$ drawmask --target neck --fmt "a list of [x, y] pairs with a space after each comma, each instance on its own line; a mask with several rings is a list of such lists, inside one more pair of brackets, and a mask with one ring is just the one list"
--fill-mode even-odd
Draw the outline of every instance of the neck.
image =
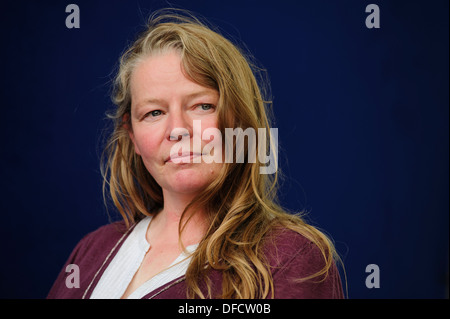
[[[179, 237], [179, 230], [181, 218], [184, 210], [194, 197], [193, 195], [185, 194], [175, 194], [168, 192], [163, 192], [164, 198], [164, 207], [153, 219], [147, 235], [149, 242], [162, 241], [178, 241]], [[182, 242], [186, 246], [199, 242], [205, 233], [207, 228], [206, 217], [203, 211], [197, 211], [193, 212], [187, 212], [182, 222], [187, 224], [182, 224], [183, 230], [181, 237]]]
[[178, 223], [184, 210], [187, 206], [193, 199], [195, 195], [187, 194], [176, 194], [171, 192], [163, 191], [164, 205], [162, 210], [167, 216], [169, 222], [176, 222]]

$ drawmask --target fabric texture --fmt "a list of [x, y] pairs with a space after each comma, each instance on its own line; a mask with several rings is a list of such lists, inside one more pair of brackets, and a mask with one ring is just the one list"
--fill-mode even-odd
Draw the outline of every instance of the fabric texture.
[[[336, 266], [332, 266], [325, 278], [315, 278], [311, 280], [300, 282], [298, 279], [315, 273], [324, 267], [324, 259], [318, 247], [303, 236], [291, 230], [282, 229], [274, 232], [266, 242], [264, 251], [272, 272], [274, 283], [274, 298], [281, 299], [327, 299], [344, 298], [340, 276]], [[70, 255], [67, 261], [48, 294], [47, 299], [86, 299], [90, 298], [99, 281], [112, 261], [126, 241], [134, 228], [126, 229], [124, 222], [116, 222], [102, 227], [84, 237], [77, 245]], [[186, 299], [187, 289], [184, 274], [139, 296], [140, 298], [171, 299]], [[80, 288], [67, 288], [66, 280], [70, 274], [65, 271], [68, 264], [76, 264], [80, 271]], [[212, 297], [220, 296], [222, 289], [221, 285], [222, 275], [220, 271], [212, 270], [209, 275], [212, 286]], [[205, 296], [207, 290], [203, 290]]]
[[[116, 255], [108, 266], [91, 294], [90, 299], [117, 299], [122, 297], [140, 266], [147, 252], [151, 247], [146, 238], [148, 227], [153, 217], [146, 217], [137, 224], [126, 239]], [[141, 298], [157, 288], [167, 283], [184, 275], [188, 267], [190, 260], [190, 254], [195, 250], [198, 244], [186, 247], [187, 253], [182, 252], [171, 264], [166, 270], [154, 276], [139, 287], [127, 297], [130, 299], [137, 299]]]

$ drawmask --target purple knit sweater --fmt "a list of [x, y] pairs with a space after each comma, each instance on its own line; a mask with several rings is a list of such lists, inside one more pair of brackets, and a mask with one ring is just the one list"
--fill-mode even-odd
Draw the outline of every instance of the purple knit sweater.
[[[276, 231], [275, 240], [267, 241], [265, 249], [267, 259], [271, 267], [274, 284], [274, 297], [279, 299], [344, 298], [340, 277], [335, 264], [330, 270], [325, 280], [321, 281], [316, 278], [300, 283], [294, 279], [308, 276], [320, 270], [324, 265], [323, 257], [317, 246], [312, 243], [304, 237], [295, 232], [288, 230]], [[131, 230], [127, 231], [123, 222], [117, 222], [102, 227], [84, 237], [74, 249], [52, 287], [47, 298], [52, 299], [76, 299], [89, 298], [103, 273], [118, 251]], [[186, 282], [182, 276], [156, 289], [142, 298], [169, 299], [186, 299]], [[66, 277], [71, 274], [65, 270], [68, 264], [75, 264], [79, 267], [80, 281], [80, 288], [67, 288], [66, 283]], [[219, 296], [221, 292], [222, 275], [220, 271], [212, 270], [209, 275], [212, 285], [213, 296]]]

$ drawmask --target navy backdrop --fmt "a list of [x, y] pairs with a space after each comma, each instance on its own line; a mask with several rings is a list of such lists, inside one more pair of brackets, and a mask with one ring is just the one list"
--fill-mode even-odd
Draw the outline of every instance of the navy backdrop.
[[[243, 42], [268, 72], [271, 81], [276, 122], [279, 132], [281, 168], [286, 177], [280, 193], [283, 204], [291, 210], [308, 209], [310, 221], [331, 234], [345, 263], [349, 298], [448, 298], [449, 154], [449, 28], [449, 1], [356, 1], [311, 0], [307, 1], [189, 1], [173, 0], [170, 5], [191, 10], [202, 15], [236, 41]], [[162, 1], [74, 1], [80, 8], [80, 29], [69, 29], [65, 27], [66, 7], [71, 1], [2, 1], [0, 14], [1, 72], [1, 169], [0, 236], [2, 245], [0, 268], [0, 298], [44, 298], [70, 252], [83, 235], [108, 222], [101, 191], [101, 177], [99, 171], [99, 140], [106, 124], [105, 111], [112, 106], [109, 97], [111, 79], [120, 53], [142, 27], [149, 13], [170, 3]], [[380, 7], [381, 29], [367, 29], [365, 6], [374, 2]], [[368, 289], [365, 284], [367, 264], [377, 264], [380, 269], [380, 288]]]

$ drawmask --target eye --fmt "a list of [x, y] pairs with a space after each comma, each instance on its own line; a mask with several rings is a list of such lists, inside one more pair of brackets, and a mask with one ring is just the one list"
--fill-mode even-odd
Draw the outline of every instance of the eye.
[[145, 116], [157, 117], [158, 116], [162, 114], [162, 111], [160, 110], [155, 110], [148, 112]]
[[212, 109], [215, 107], [211, 104], [203, 103], [204, 104], [200, 104], [197, 106], [203, 110], [203, 111], [207, 111]]

